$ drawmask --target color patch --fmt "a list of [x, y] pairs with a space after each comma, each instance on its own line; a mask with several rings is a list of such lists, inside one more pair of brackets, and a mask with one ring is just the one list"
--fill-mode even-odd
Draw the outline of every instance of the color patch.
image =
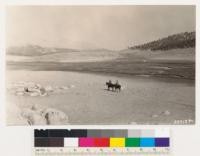
[[66, 135], [68, 132], [68, 130], [60, 129], [53, 129], [49, 131], [48, 134], [49, 137], [66, 137]]
[[126, 130], [115, 130], [114, 133], [114, 137], [112, 138], [124, 138], [128, 137], [128, 131]]
[[157, 129], [155, 132], [155, 138], [169, 138], [170, 136], [170, 130], [168, 129]]
[[145, 129], [141, 131], [141, 133], [140, 137], [143, 138], [151, 138], [155, 137], [155, 130], [153, 130], [149, 129], [151, 130], [146, 129], [148, 130]]
[[125, 141], [125, 146], [128, 147], [140, 147], [140, 138], [126, 138]]
[[96, 129], [92, 130], [88, 130], [87, 133], [87, 137], [92, 137], [90, 138], [94, 137], [93, 138], [97, 137], [101, 137], [101, 130], [97, 130]]
[[108, 138], [94, 138], [94, 146], [97, 147], [109, 147], [110, 145], [110, 139]]
[[66, 135], [68, 135], [65, 137], [77, 137], [78, 138], [83, 137], [87, 137], [87, 130], [83, 129], [73, 129], [69, 131], [68, 131]]
[[94, 147], [94, 139], [92, 138], [79, 138], [79, 147]]
[[141, 135], [141, 130], [135, 129], [137, 130], [128, 130], [128, 138], [139, 138]]
[[169, 138], [155, 138], [155, 146], [158, 147], [169, 147]]
[[156, 130], [148, 129], [141, 129], [143, 130], [137, 129], [128, 130], [118, 129], [88, 129], [90, 130], [82, 129], [74, 129], [70, 130], [66, 129], [51, 129], [49, 130], [35, 130], [34, 133], [34, 141], [35, 147], [169, 147], [170, 145], [170, 133], [169, 129], [160, 129]]
[[52, 137], [54, 138], [49, 138], [49, 142], [48, 140], [49, 144], [49, 147], [64, 147], [64, 138], [58, 137], [60, 138]]
[[112, 130], [104, 129], [106, 130], [101, 130], [101, 137], [106, 137], [107, 138], [114, 137], [114, 132], [117, 130]]
[[49, 130], [35, 130], [34, 133], [34, 137], [49, 137], [49, 136], [48, 133], [49, 135]]
[[110, 138], [110, 147], [125, 147], [125, 138]]
[[153, 138], [141, 138], [140, 141], [140, 147], [155, 147], [155, 139]]
[[77, 138], [64, 138], [64, 146], [67, 147], [78, 147], [79, 145], [79, 139]]
[[35, 147], [48, 147], [49, 145], [48, 140], [49, 142], [49, 139], [45, 137], [43, 138], [38, 138], [40, 137], [36, 138], [35, 139], [34, 141]]

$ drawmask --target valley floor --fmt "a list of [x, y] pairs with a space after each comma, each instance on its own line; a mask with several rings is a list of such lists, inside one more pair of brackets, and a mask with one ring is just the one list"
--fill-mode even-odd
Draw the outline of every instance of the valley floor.
[[[162, 79], [161, 81], [150, 77], [129, 77], [113, 75], [101, 75], [88, 73], [84, 73], [60, 71], [41, 71], [7, 70], [6, 77], [7, 75], [7, 87], [12, 84], [22, 81], [27, 82], [32, 82], [40, 84], [44, 86], [67, 86], [72, 85], [75, 87], [67, 89], [64, 93], [45, 95], [47, 96], [19, 96], [7, 91], [7, 106], [15, 104], [19, 111], [25, 108], [30, 108], [36, 105], [39, 108], [51, 108], [64, 111], [63, 112], [68, 116], [69, 124], [177, 124], [177, 121], [192, 121], [188, 124], [194, 124], [195, 120], [195, 86], [194, 81], [188, 80], [180, 81], [176, 79]], [[109, 80], [115, 81], [118, 80], [122, 86], [122, 92], [116, 92], [108, 91], [104, 83]], [[24, 124], [12, 118], [15, 112], [9, 110], [7, 113], [7, 123], [10, 125], [17, 125]]]

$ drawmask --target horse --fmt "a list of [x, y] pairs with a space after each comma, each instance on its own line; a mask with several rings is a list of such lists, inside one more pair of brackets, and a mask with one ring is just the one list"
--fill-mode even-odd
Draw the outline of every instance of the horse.
[[109, 91], [111, 87], [112, 91], [118, 91], [116, 90], [121, 91], [121, 85], [119, 84], [114, 84], [110, 82], [106, 82], [106, 84], [108, 88]]
[[121, 89], [121, 85], [119, 84], [114, 84], [115, 90], [116, 92], [118, 90], [120, 93]]
[[106, 84], [109, 91], [111, 87], [112, 90], [113, 92], [115, 88], [113, 83], [109, 82], [106, 82]]

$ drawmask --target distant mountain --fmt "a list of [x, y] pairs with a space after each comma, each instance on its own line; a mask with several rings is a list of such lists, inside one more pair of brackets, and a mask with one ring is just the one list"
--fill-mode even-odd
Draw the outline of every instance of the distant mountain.
[[159, 39], [158, 40], [147, 43], [141, 45], [137, 45], [135, 46], [129, 47], [129, 49], [133, 49], [148, 50], [148, 49], [153, 51], [158, 50], [167, 50], [181, 48], [186, 48], [195, 47], [195, 32], [186, 32], [182, 33], [171, 35], [165, 38]]
[[84, 52], [84, 51], [91, 52], [113, 52], [115, 50], [112, 50], [104, 48], [97, 48], [95, 49], [86, 49], [80, 50]]
[[7, 54], [21, 56], [39, 56], [51, 54], [58, 53], [73, 52], [77, 52], [79, 51], [74, 49], [60, 48], [55, 48], [43, 47], [36, 45], [26, 45], [28, 46], [16, 47], [11, 47], [7, 48]]

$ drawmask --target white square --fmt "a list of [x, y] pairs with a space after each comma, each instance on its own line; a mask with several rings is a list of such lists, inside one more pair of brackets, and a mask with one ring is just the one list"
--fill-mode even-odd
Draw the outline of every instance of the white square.
[[78, 147], [79, 145], [79, 138], [64, 138], [64, 147]]
[[160, 137], [166, 137], [166, 138], [170, 137], [170, 130], [168, 129], [156, 129], [155, 132], [155, 137], [159, 138]]

